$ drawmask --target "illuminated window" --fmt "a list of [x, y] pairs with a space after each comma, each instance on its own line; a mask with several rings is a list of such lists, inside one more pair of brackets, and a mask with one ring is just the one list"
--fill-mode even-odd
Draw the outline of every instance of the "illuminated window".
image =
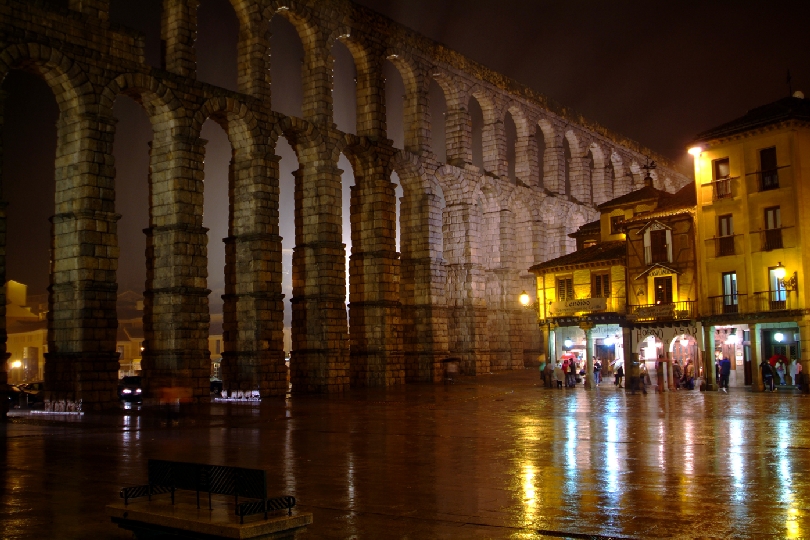
[[610, 221], [611, 235], [622, 234], [622, 225], [624, 221], [624, 216], [611, 216]]
[[557, 300], [560, 301], [571, 300], [574, 298], [573, 285], [573, 281], [572, 277], [567, 277], [563, 278], [557, 278]]
[[609, 298], [611, 294], [611, 286], [610, 273], [607, 272], [592, 273], [592, 279], [591, 298]]

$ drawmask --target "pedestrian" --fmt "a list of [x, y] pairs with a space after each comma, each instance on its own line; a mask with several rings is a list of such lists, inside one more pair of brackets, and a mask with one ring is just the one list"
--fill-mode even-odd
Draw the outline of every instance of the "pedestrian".
[[694, 388], [694, 365], [691, 360], [688, 360], [686, 365], [684, 379], [685, 377], [685, 385], [686, 389], [693, 390]]
[[554, 369], [554, 379], [556, 383], [556, 388], [562, 388], [563, 384], [564, 377], [563, 364], [558, 361]]
[[789, 375], [791, 384], [798, 386], [797, 375], [797, 362], [795, 358], [792, 358], [788, 367]]
[[762, 359], [764, 360], [760, 363], [760, 367], [764, 388], [764, 390], [773, 392], [776, 391], [774, 383], [773, 370], [768, 360]]
[[551, 388], [553, 385], [554, 362], [550, 361], [546, 363], [544, 370], [544, 380], [546, 388]]
[[619, 364], [617, 369], [616, 372], [616, 376], [615, 385], [621, 388], [623, 387], [622, 383], [623, 381], [624, 373], [623, 364]]
[[728, 394], [730, 372], [731, 370], [731, 363], [729, 357], [724, 357], [719, 361], [720, 369], [720, 390]]
[[572, 359], [569, 363], [567, 375], [567, 386], [571, 388], [576, 387], [576, 362]]
[[779, 385], [785, 385], [785, 372], [786, 374], [785, 365], [780, 357], [777, 361], [775, 367], [775, 371], [779, 379]]
[[594, 366], [593, 367], [595, 383], [598, 386], [601, 381], [601, 373], [602, 367], [601, 363], [597, 357], [594, 362]]
[[672, 369], [673, 373], [673, 384], [675, 389], [679, 391], [683, 376], [683, 370], [680, 364], [676, 358], [673, 363]]
[[649, 376], [647, 371], [646, 362], [642, 360], [640, 364], [638, 382], [638, 386], [642, 393], [646, 395], [647, 393], [646, 387], [649, 381]]

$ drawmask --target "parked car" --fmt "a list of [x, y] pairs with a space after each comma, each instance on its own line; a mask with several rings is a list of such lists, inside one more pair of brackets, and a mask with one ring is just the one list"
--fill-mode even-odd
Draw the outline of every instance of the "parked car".
[[7, 392], [8, 408], [10, 409], [19, 408], [21, 401], [20, 397], [22, 392], [18, 385], [7, 385]]
[[215, 377], [210, 377], [210, 393], [217, 395], [221, 395], [223, 388], [223, 381]]
[[41, 407], [44, 403], [44, 381], [35, 381], [21, 384], [18, 387], [20, 391], [19, 400], [19, 408], [36, 408]]
[[142, 381], [140, 376], [126, 376], [119, 380], [118, 389], [118, 395], [120, 400], [130, 402], [142, 402]]

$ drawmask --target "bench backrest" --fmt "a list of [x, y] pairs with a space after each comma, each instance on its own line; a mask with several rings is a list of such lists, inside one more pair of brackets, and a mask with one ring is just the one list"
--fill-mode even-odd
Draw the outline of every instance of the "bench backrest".
[[244, 468], [149, 459], [148, 464], [149, 485], [170, 487], [177, 489], [199, 491], [232, 496], [262, 499], [267, 498], [267, 488], [266, 471], [258, 469], [248, 469]]

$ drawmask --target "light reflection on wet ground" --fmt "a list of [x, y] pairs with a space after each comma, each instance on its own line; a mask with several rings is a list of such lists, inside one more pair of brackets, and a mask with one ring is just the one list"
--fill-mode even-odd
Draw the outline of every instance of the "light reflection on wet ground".
[[1, 429], [3, 481], [0, 491], [0, 538], [128, 538], [108, 522], [103, 509], [123, 485], [143, 483], [147, 457], [226, 464], [267, 469], [270, 484], [298, 499], [301, 509], [315, 514], [309, 538], [538, 538], [540, 533], [626, 537], [775, 537], [800, 538], [810, 536], [806, 519], [810, 490], [804, 471], [809, 467], [807, 398], [798, 395], [682, 392], [660, 395], [627, 395], [608, 384], [591, 391], [540, 388], [536, 370], [468, 379], [452, 386], [411, 385], [393, 390], [361, 390], [342, 396], [293, 397], [248, 404], [221, 403], [180, 412], [180, 418], [169, 418], [165, 411], [134, 409], [117, 414], [52, 418], [45, 415], [18, 416]]

